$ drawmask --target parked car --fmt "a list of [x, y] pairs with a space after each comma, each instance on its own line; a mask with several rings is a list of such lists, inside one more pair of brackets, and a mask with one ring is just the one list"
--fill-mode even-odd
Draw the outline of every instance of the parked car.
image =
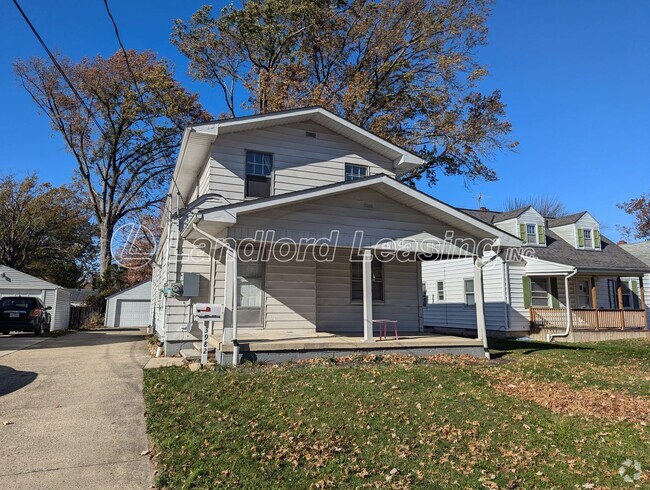
[[32, 332], [36, 335], [40, 335], [45, 331], [49, 331], [50, 325], [50, 315], [48, 312], [52, 307], [46, 307], [39, 298], [29, 297], [6, 297], [0, 299], [0, 332], [4, 335], [8, 335], [11, 331]]

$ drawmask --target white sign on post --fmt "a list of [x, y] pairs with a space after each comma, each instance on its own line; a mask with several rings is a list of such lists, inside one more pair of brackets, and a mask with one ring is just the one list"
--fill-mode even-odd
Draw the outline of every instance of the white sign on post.
[[209, 330], [209, 322], [221, 319], [222, 315], [222, 304], [195, 303], [193, 307], [193, 311], [194, 315], [197, 320], [203, 320], [201, 350], [201, 364], [202, 366], [206, 364], [208, 359], [208, 350], [209, 346], [208, 342]]

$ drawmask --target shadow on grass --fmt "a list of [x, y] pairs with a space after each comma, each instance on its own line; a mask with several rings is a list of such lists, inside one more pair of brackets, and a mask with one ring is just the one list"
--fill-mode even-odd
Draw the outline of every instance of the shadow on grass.
[[592, 348], [583, 346], [572, 345], [534, 341], [497, 340], [494, 340], [489, 343], [492, 360], [506, 357], [513, 354], [529, 355], [538, 352], [553, 350], [576, 351], [585, 351], [592, 350]]

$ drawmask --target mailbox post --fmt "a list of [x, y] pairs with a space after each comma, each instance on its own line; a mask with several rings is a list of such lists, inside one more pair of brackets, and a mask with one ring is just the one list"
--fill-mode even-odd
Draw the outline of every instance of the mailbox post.
[[209, 325], [211, 321], [222, 319], [222, 304], [195, 303], [193, 307], [194, 316], [197, 320], [202, 322], [201, 356], [200, 364], [203, 366], [207, 363], [208, 357], [208, 347]]

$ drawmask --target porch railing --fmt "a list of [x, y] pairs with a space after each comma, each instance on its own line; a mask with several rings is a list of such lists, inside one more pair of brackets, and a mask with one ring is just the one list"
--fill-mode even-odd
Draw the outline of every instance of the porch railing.
[[[646, 311], [640, 309], [636, 310], [602, 309], [571, 309], [572, 325], [573, 330], [584, 330], [617, 329], [623, 330], [632, 329], [647, 328]], [[530, 309], [530, 319], [532, 327], [540, 329], [560, 329], [566, 326], [566, 308], [530, 308]]]

